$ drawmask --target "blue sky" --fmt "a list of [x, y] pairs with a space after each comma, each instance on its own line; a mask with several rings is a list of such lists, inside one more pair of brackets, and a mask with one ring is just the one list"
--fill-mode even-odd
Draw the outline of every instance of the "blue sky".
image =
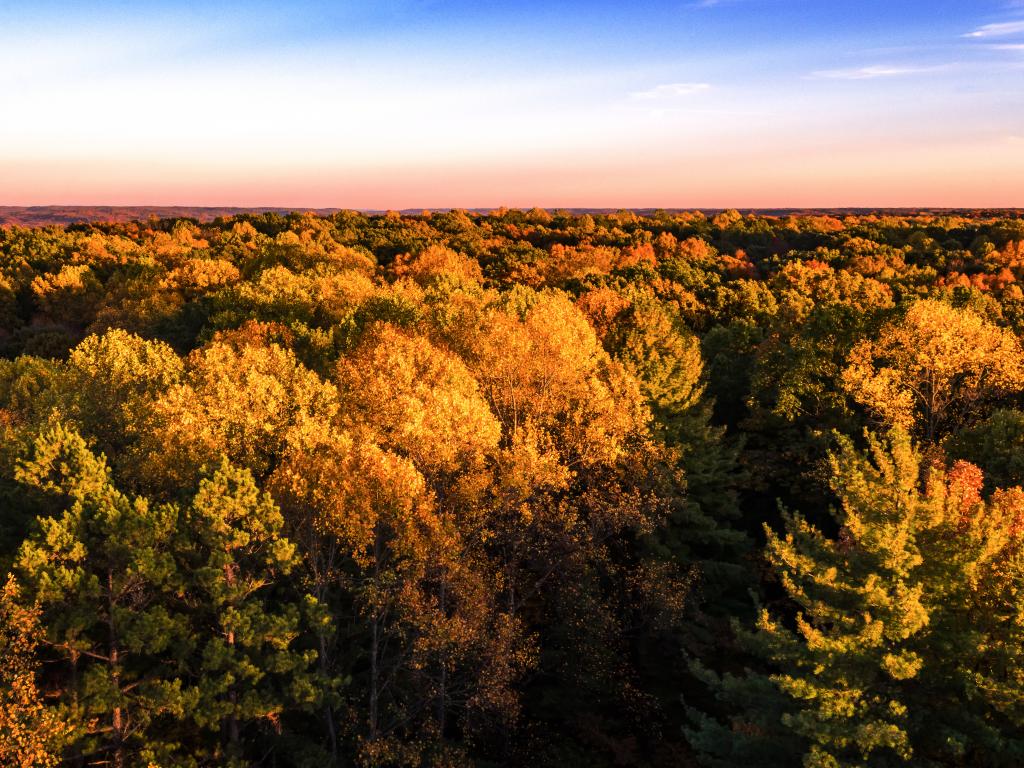
[[1024, 1], [736, 0], [628, 3], [385, 1], [280, 3], [66, 2], [14, 2], [0, 5], [0, 83], [5, 101], [0, 128], [0, 204], [87, 203], [262, 204], [371, 207], [526, 205], [782, 206], [787, 205], [1024, 205], [1024, 15]]

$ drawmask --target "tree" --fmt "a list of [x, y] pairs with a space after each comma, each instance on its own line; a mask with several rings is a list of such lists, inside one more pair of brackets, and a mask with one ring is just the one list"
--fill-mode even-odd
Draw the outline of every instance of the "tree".
[[179, 382], [183, 374], [183, 365], [176, 353], [167, 345], [161, 342], [148, 341], [122, 330], [112, 330], [104, 334], [89, 336], [71, 351], [57, 388], [61, 416], [75, 424], [80, 433], [93, 439], [100, 451], [120, 462], [139, 437], [149, 410], [155, 400]]
[[494, 614], [494, 574], [480, 568], [479, 553], [467, 547], [450, 514], [444, 514], [412, 461], [377, 446], [367, 433], [306, 431], [293, 434], [285, 459], [270, 484], [292, 518], [305, 518], [339, 545], [335, 575], [343, 592], [332, 604], [350, 607], [352, 629], [341, 652], [349, 657], [351, 672], [358, 684], [349, 701], [348, 729], [356, 751], [365, 764], [418, 764], [427, 757], [459, 759], [459, 750], [445, 742], [446, 720], [453, 710], [460, 730], [467, 735], [494, 716], [499, 722], [515, 712], [516, 699], [508, 688], [530, 661], [516, 619]]
[[921, 300], [911, 305], [903, 318], [884, 327], [876, 340], [865, 340], [854, 347], [842, 378], [847, 392], [881, 420], [895, 427], [914, 429], [930, 442], [940, 439], [955, 429], [976, 419], [985, 406], [1024, 389], [1024, 363], [1020, 344], [1011, 331], [1000, 328], [967, 309], [957, 309], [935, 300]]
[[869, 454], [858, 454], [851, 441], [842, 437], [831, 459], [832, 487], [841, 502], [835, 513], [838, 535], [827, 535], [797, 514], [785, 513], [785, 535], [767, 531], [766, 557], [796, 614], [762, 609], [755, 631], [743, 634], [746, 647], [769, 665], [767, 671], [717, 677], [708, 673], [722, 700], [736, 705], [745, 696], [759, 704], [738, 711], [729, 728], [699, 714], [691, 738], [707, 766], [739, 765], [760, 751], [763, 765], [802, 763], [813, 767], [882, 766], [906, 763], [951, 766], [1016, 764], [1024, 752], [1016, 696], [1007, 694], [1020, 670], [1006, 660], [1018, 650], [1022, 635], [1013, 623], [1020, 610], [1011, 594], [1022, 585], [1018, 551], [1022, 520], [1021, 491], [997, 492], [988, 502], [981, 497], [982, 472], [963, 461], [949, 469], [925, 463], [905, 433], [895, 432], [886, 440], [868, 436]]
[[497, 592], [500, 581], [486, 549], [494, 534], [489, 496], [494, 492], [491, 468], [498, 459], [501, 428], [464, 361], [427, 341], [382, 324], [370, 331], [354, 354], [339, 363], [337, 371], [341, 408], [350, 431], [368, 428], [376, 444], [411, 461], [425, 483], [438, 524], [432, 536], [442, 535], [430, 552], [423, 574], [431, 607], [423, 610], [431, 617], [423, 639], [433, 646], [428, 661], [436, 703], [433, 710], [441, 733], [454, 720], [462, 730], [477, 731], [481, 738], [514, 715], [519, 705], [511, 684], [530, 659], [530, 645], [521, 635], [518, 621], [504, 614]]
[[1016, 410], [998, 409], [984, 420], [952, 435], [944, 443], [945, 448], [952, 456], [966, 460], [984, 469], [989, 489], [1024, 485], [1024, 412]]
[[115, 488], [104, 457], [91, 454], [80, 435], [59, 425], [42, 433], [16, 473], [20, 483], [51, 496], [56, 515], [40, 517], [37, 529], [22, 545], [16, 565], [29, 604], [38, 602], [46, 632], [45, 644], [60, 661], [67, 684], [62, 696], [76, 730], [75, 752], [90, 759], [106, 761], [118, 768], [168, 756], [177, 749], [172, 736], [166, 740], [159, 720], [166, 715], [180, 716], [189, 702], [182, 696], [177, 657], [189, 637], [186, 625], [169, 610], [165, 596], [181, 589], [181, 575], [172, 557], [178, 511], [170, 505], [155, 505], [142, 498], [130, 498]]
[[[712, 426], [712, 402], [705, 395], [706, 385], [699, 339], [679, 322], [653, 293], [630, 287], [610, 306], [619, 308], [605, 323], [604, 346], [636, 379], [654, 414], [653, 431], [665, 444], [666, 478], [669, 486], [660, 490], [671, 502], [671, 514], [651, 539], [658, 542], [657, 548], [683, 570], [696, 566], [706, 606], [712, 608], [721, 596], [744, 581], [745, 570], [739, 562], [750, 544], [736, 525], [740, 514], [737, 490], [739, 472], [736, 447], [726, 441], [723, 429]], [[675, 474], [669, 467], [682, 469]]]
[[316, 607], [311, 597], [295, 594], [280, 584], [299, 561], [295, 546], [282, 535], [283, 517], [269, 495], [259, 491], [249, 471], [235, 467], [225, 460], [202, 482], [183, 518], [183, 530], [189, 534], [179, 550], [180, 568], [189, 575], [185, 590], [186, 610], [196, 648], [190, 662], [191, 684], [183, 689], [191, 701], [190, 718], [213, 736], [199, 753], [223, 765], [250, 765], [253, 754], [266, 754], [266, 745], [257, 751], [252, 746], [280, 731], [281, 719], [288, 710], [310, 707], [317, 699], [309, 669], [316, 653], [295, 648], [304, 612]]
[[500, 436], [500, 428], [471, 373], [459, 358], [434, 346], [428, 339], [407, 334], [388, 324], [379, 324], [368, 332], [355, 352], [340, 361], [336, 370], [341, 410], [350, 426], [365, 425], [373, 428], [378, 443], [411, 459], [421, 472], [442, 484], [436, 490], [441, 491], [455, 475], [484, 471], [484, 460], [496, 452]]
[[143, 438], [132, 454], [137, 474], [147, 487], [164, 493], [196, 486], [203, 467], [214, 467], [224, 454], [235, 464], [249, 469], [257, 479], [263, 479], [272, 472], [284, 449], [286, 432], [294, 426], [310, 422], [329, 424], [336, 410], [336, 391], [297, 361], [294, 354], [276, 344], [235, 346], [221, 341], [198, 350], [187, 359], [183, 382], [165, 392], [151, 407]]
[[415, 255], [407, 255], [399, 256], [393, 265], [396, 276], [407, 277], [424, 287], [440, 283], [471, 287], [477, 286], [483, 282], [482, 269], [477, 261], [443, 246], [431, 245]]

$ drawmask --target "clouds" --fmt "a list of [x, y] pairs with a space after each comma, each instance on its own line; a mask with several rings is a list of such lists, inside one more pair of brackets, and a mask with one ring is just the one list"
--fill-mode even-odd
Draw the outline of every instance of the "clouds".
[[966, 38], [985, 38], [1002, 37], [1020, 34], [1024, 34], [1024, 20], [1016, 20], [1004, 22], [986, 24], [979, 27], [973, 31], [962, 35]]
[[712, 87], [709, 83], [693, 82], [678, 82], [658, 85], [650, 89], [632, 93], [631, 98], [645, 101], [668, 100], [692, 96], [709, 91]]
[[[901, 140], [908, 146], [939, 146], [930, 157], [941, 168], [945, 142], [996, 142], [1002, 155], [1015, 155], [1001, 137], [1019, 134], [1024, 121], [1024, 35], [1010, 32], [1024, 12], [1002, 0], [948, 3], [949, 14], [934, 15], [933, 0], [874, 3], [852, 0], [817, 3], [774, 0], [651, 0], [642, 10], [610, 0], [595, 0], [586, 15], [567, 4], [520, 0], [497, 4], [427, 0], [302, 0], [287, 7], [264, 0], [232, 0], [200, 8], [182, 0], [144, 0], [127, 13], [124, 0], [0, 0], [0, 87], [6, 98], [0, 135], [0, 201], [93, 201], [102, 192], [122, 201], [194, 201], [231, 202], [330, 202], [371, 207], [508, 201], [490, 175], [522, 188], [517, 202], [585, 202], [598, 179], [607, 179], [606, 201], [670, 203], [684, 170], [697, 189], [726, 173], [718, 200], [738, 202], [757, 158], [768, 155], [800, 163], [808, 153], [820, 158], [824, 169], [861, 150], [852, 167]], [[977, 190], [985, 184], [1019, 185], [1019, 165], [978, 170]], [[799, 178], [807, 197], [826, 201], [831, 170]], [[461, 179], [459, 196], [434, 197], [429, 185], [446, 178]], [[57, 4], [82, 10], [71, 20], [53, 10]], [[766, 176], [765, 203], [781, 194]], [[736, 146], [750, 150], [741, 162], [728, 159]], [[900, 181], [879, 162], [877, 179]], [[418, 189], [404, 189], [405, 178], [417, 179]]]
[[716, 8], [727, 5], [731, 5], [746, 1], [744, 0], [695, 0], [691, 2], [688, 7], [696, 9], [707, 9]]
[[906, 76], [938, 71], [949, 67], [947, 65], [923, 67], [919, 66], [904, 66], [873, 65], [861, 67], [841, 69], [821, 70], [814, 72], [809, 76], [813, 79], [860, 80]]
[[[950, 73], [963, 73], [992, 66], [991, 61], [986, 61], [977, 55], [980, 51], [1024, 52], [1024, 42], [1019, 41], [1024, 34], [1024, 19], [1011, 19], [977, 25], [973, 30], [959, 35], [961, 42], [952, 37], [940, 42], [936, 41], [929, 46], [918, 46], [924, 60], [815, 70], [805, 79], [860, 81], [890, 79], [943, 72]], [[1004, 7], [1008, 9], [1024, 8], [1024, 0], [1013, 0]], [[936, 64], [935, 58], [940, 55], [954, 60]], [[965, 39], [973, 42], [964, 44]]]

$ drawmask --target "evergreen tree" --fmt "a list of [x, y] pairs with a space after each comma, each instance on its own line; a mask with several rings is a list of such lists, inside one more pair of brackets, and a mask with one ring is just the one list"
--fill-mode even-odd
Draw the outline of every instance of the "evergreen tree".
[[192, 503], [184, 513], [178, 564], [187, 577], [184, 591], [190, 634], [197, 646], [189, 664], [189, 684], [184, 688], [192, 703], [188, 717], [209, 734], [199, 754], [219, 765], [247, 765], [273, 748], [274, 736], [281, 733], [281, 718], [292, 709], [312, 708], [317, 698], [310, 669], [316, 652], [296, 647], [305, 609], [316, 609], [313, 597], [296, 595], [281, 583], [299, 560], [295, 546], [282, 535], [283, 517], [268, 494], [259, 491], [249, 471], [233, 467], [225, 458], [210, 476], [202, 480]]
[[177, 745], [162, 736], [161, 718], [180, 716], [191, 703], [182, 693], [179, 659], [190, 638], [185, 621], [171, 610], [167, 597], [182, 589], [182, 575], [172, 555], [178, 521], [176, 508], [126, 496], [114, 487], [105, 459], [90, 452], [80, 435], [58, 425], [39, 435], [28, 458], [19, 465], [16, 476], [24, 484], [50, 495], [57, 513], [39, 518], [37, 529], [22, 545], [16, 565], [28, 599], [39, 603], [47, 632], [45, 643], [61, 663], [66, 683], [62, 698], [79, 736], [73, 750], [86, 760], [101, 760], [115, 766], [141, 765], [172, 753]]
[[755, 631], [741, 633], [746, 648], [764, 661], [766, 671], [718, 677], [705, 671], [724, 703], [740, 707], [728, 726], [696, 713], [690, 738], [706, 766], [740, 765], [761, 753], [761, 765], [850, 766], [927, 765], [950, 766], [1018, 764], [1024, 744], [1015, 697], [1006, 695], [1017, 672], [1005, 662], [1020, 650], [1020, 634], [1011, 628], [1019, 610], [1012, 596], [1021, 585], [1017, 544], [1020, 515], [1016, 494], [1001, 494], [986, 502], [981, 499], [981, 473], [974, 466], [959, 462], [949, 472], [924, 462], [905, 433], [896, 432], [887, 440], [869, 437], [869, 454], [861, 455], [845, 437], [831, 460], [832, 488], [841, 503], [835, 512], [838, 534], [830, 537], [798, 515], [786, 511], [784, 536], [767, 530], [767, 560], [796, 613], [762, 610]]

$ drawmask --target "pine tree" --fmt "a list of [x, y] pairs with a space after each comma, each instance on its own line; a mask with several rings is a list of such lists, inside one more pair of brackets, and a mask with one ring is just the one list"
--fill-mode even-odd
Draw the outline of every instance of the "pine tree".
[[91, 453], [77, 433], [58, 425], [38, 436], [30, 456], [18, 466], [17, 480], [51, 497], [57, 514], [40, 517], [37, 530], [22, 544], [16, 565], [28, 599], [39, 603], [47, 633], [45, 644], [61, 660], [66, 686], [61, 700], [69, 709], [80, 736], [73, 750], [90, 760], [103, 760], [119, 768], [172, 752], [176, 746], [161, 735], [160, 717], [180, 715], [188, 703], [182, 695], [175, 658], [188, 635], [184, 622], [170, 611], [165, 596], [180, 589], [180, 573], [172, 556], [178, 513], [173, 506], [151, 504], [143, 498], [130, 498], [114, 487], [105, 459]]
[[1022, 646], [1013, 622], [1020, 614], [1014, 596], [1022, 584], [1018, 551], [1021, 510], [1016, 493], [999, 493], [986, 503], [981, 496], [982, 476], [975, 466], [960, 462], [947, 472], [937, 464], [926, 465], [906, 434], [898, 431], [886, 440], [868, 436], [868, 455], [859, 454], [845, 437], [831, 458], [832, 488], [840, 503], [835, 512], [838, 534], [830, 537], [797, 514], [784, 512], [785, 534], [767, 531], [766, 558], [796, 613], [762, 610], [755, 631], [739, 631], [746, 647], [763, 661], [765, 671], [718, 677], [704, 671], [722, 702], [737, 708], [728, 726], [697, 713], [689, 736], [706, 766], [741, 765], [761, 753], [760, 765], [802, 764], [811, 767], [914, 765], [1016, 765], [1022, 753], [1019, 699], [1009, 692], [1020, 671], [1012, 661]]
[[280, 730], [281, 718], [288, 710], [311, 708], [316, 699], [310, 668], [316, 652], [295, 647], [305, 608], [316, 610], [313, 597], [293, 595], [281, 584], [298, 560], [296, 547], [282, 535], [283, 517], [269, 495], [258, 489], [249, 471], [237, 468], [224, 459], [208, 478], [203, 479], [192, 502], [184, 514], [179, 566], [189, 575], [184, 589], [191, 634], [197, 644], [190, 666], [192, 684], [185, 690], [195, 701], [189, 717], [211, 736], [200, 753], [222, 765], [250, 765], [254, 754], [265, 754]]

